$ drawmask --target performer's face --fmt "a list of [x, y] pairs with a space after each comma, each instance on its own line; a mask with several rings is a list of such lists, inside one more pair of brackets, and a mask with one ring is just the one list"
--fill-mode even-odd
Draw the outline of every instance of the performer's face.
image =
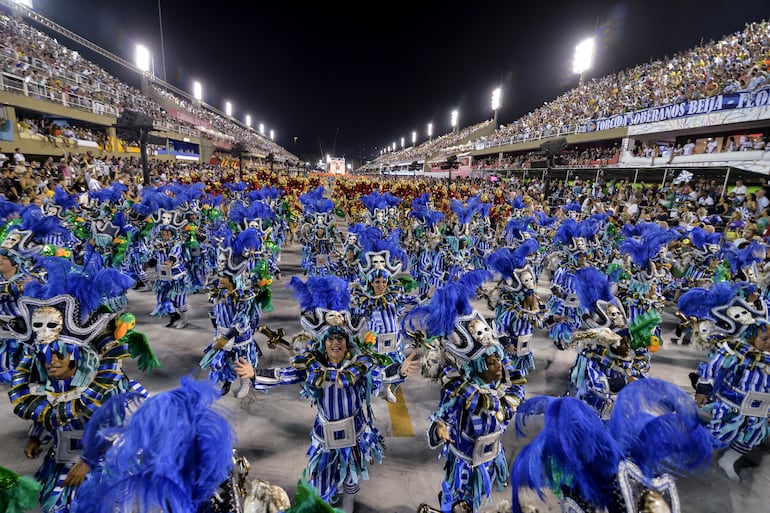
[[496, 354], [486, 355], [485, 359], [488, 369], [481, 373], [481, 377], [484, 382], [489, 384], [490, 383], [501, 380], [503, 376], [503, 366], [499, 358]]
[[770, 353], [770, 329], [766, 325], [759, 328], [756, 336], [752, 344], [755, 348], [761, 351]]
[[57, 379], [66, 379], [73, 376], [77, 369], [77, 363], [56, 353], [52, 354], [50, 363], [46, 365], [46, 372], [50, 378]]
[[386, 293], [387, 289], [388, 282], [385, 277], [376, 277], [372, 282], [372, 289], [375, 296], [380, 296]]
[[330, 363], [337, 364], [344, 360], [347, 347], [347, 340], [344, 335], [337, 333], [333, 333], [326, 338], [325, 343], [325, 348], [328, 359]]
[[17, 268], [13, 261], [9, 257], [4, 255], [0, 255], [0, 274], [12, 274], [16, 272]]

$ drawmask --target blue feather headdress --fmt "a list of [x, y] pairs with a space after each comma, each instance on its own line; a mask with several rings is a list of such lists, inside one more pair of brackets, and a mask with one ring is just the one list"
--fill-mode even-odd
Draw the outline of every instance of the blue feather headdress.
[[289, 282], [287, 287], [293, 290], [295, 297], [298, 299], [301, 311], [300, 316], [300, 322], [303, 328], [313, 336], [319, 344], [317, 348], [321, 348], [321, 340], [326, 332], [331, 328], [340, 328], [351, 338], [355, 336], [361, 332], [365, 323], [363, 319], [354, 325], [350, 312], [350, 296], [349, 283], [345, 280], [335, 276], [309, 277], [305, 283], [295, 275]]
[[736, 292], [735, 287], [728, 282], [716, 282], [708, 289], [698, 287], [692, 288], [680, 295], [677, 304], [678, 310], [687, 317], [693, 317], [697, 319], [704, 319], [714, 321], [718, 320], [713, 314], [713, 309], [729, 304], [735, 296]]
[[537, 492], [541, 500], [545, 499], [544, 490], [550, 490], [559, 497], [565, 494], [587, 504], [592, 509], [600, 510], [611, 507], [615, 500], [615, 479], [619, 463], [623, 458], [622, 450], [609, 433], [594, 409], [581, 400], [571, 397], [536, 397], [527, 400], [520, 405], [517, 414], [517, 425], [530, 415], [544, 413], [544, 427], [517, 455], [511, 466], [512, 508], [513, 513], [524, 513], [519, 498], [519, 490], [526, 487]]
[[326, 225], [331, 224], [333, 220], [331, 214], [334, 207], [334, 201], [324, 198], [325, 190], [323, 186], [318, 186], [317, 188], [299, 196], [299, 200], [303, 208], [303, 214], [306, 218], [315, 217], [316, 224], [322, 224]]
[[581, 308], [587, 313], [591, 314], [596, 313], [597, 301], [613, 302], [615, 298], [612, 294], [610, 286], [609, 279], [605, 273], [594, 267], [584, 267], [575, 271], [573, 281], [574, 289], [580, 303]]
[[572, 245], [573, 239], [574, 237], [578, 237], [578, 222], [572, 218], [563, 220], [557, 229], [553, 237], [554, 242], [568, 247]]
[[413, 199], [410, 206], [412, 210], [416, 210], [427, 209], [430, 201], [430, 193], [425, 193]]
[[535, 222], [535, 218], [531, 216], [514, 218], [513, 218], [507, 222], [504, 228], [503, 233], [506, 238], [513, 238], [521, 240], [526, 238], [532, 234], [530, 227]]
[[502, 349], [496, 339], [477, 340], [473, 334], [472, 326], [480, 324], [492, 330], [480, 313], [473, 308], [471, 300], [477, 298], [477, 289], [487, 280], [492, 279], [492, 274], [484, 270], [474, 270], [465, 274], [455, 281], [451, 282], [436, 290], [429, 304], [416, 306], [402, 318], [402, 328], [406, 331], [413, 332], [420, 331], [430, 338], [443, 338], [442, 348], [448, 359], [459, 371], [468, 377], [472, 370], [472, 362], [492, 352], [496, 353]]
[[[742, 271], [748, 268], [753, 268], [758, 278], [758, 272], [756, 268], [757, 264], [764, 261], [766, 248], [763, 244], [753, 241], [744, 248], [728, 247], [722, 248], [720, 255], [728, 261], [732, 276], [737, 278]], [[745, 276], [740, 277], [745, 279]]]
[[522, 210], [526, 208], [527, 208], [527, 206], [523, 201], [522, 195], [518, 195], [513, 198], [513, 200], [508, 200], [508, 202], [513, 209], [516, 210]]
[[[38, 363], [41, 368], [51, 360], [53, 354], [62, 354], [79, 362], [73, 381], [74, 386], [85, 386], [90, 382], [99, 360], [94, 344], [97, 337], [104, 333], [109, 323], [117, 314], [107, 306], [115, 305], [134, 283], [130, 278], [126, 280], [118, 271], [110, 268], [104, 269], [95, 256], [86, 262], [87, 267], [81, 267], [64, 258], [56, 257], [45, 257], [40, 259], [39, 263], [46, 273], [45, 281], [33, 281], [27, 284], [18, 302], [19, 314], [25, 321], [24, 331], [15, 338], [29, 342], [39, 355]], [[36, 329], [32, 323], [34, 316], [41, 316], [46, 323], [56, 322], [60, 329], [54, 340], [36, 340]]]
[[692, 397], [673, 384], [659, 379], [649, 378], [634, 381], [625, 386], [618, 394], [608, 427], [612, 436], [618, 443], [623, 453], [635, 463], [647, 477], [657, 477], [664, 473], [691, 474], [708, 466], [712, 455], [712, 436], [702, 423], [698, 413], [698, 407]]
[[[99, 422], [102, 433], [87, 432], [87, 437], [98, 442], [106, 435], [118, 438], [104, 453], [101, 464], [79, 489], [77, 507], [72, 513], [86, 513], [98, 511], [145, 512], [157, 511], [190, 512], [199, 511], [228, 477], [233, 467], [233, 449], [237, 441], [231, 423], [232, 415], [214, 406], [221, 393], [208, 381], [197, 382], [186, 376], [178, 388], [161, 393], [144, 401], [128, 418], [123, 426], [104, 428], [110, 422]], [[126, 416], [122, 408], [115, 408], [108, 405], [109, 409]], [[119, 396], [111, 401], [126, 401]]]
[[392, 274], [404, 271], [409, 261], [409, 257], [405, 250], [400, 246], [400, 229], [392, 230], [386, 238], [376, 226], [359, 231], [359, 240], [361, 247], [361, 272], [367, 274], [373, 269], [373, 257], [380, 254], [385, 260], [385, 270]]
[[0, 221], [4, 222], [9, 220], [10, 218], [14, 218], [18, 216], [22, 209], [22, 206], [15, 202], [10, 201], [1, 196], [0, 197]]
[[488, 268], [499, 273], [504, 278], [508, 278], [514, 276], [516, 270], [523, 268], [527, 265], [527, 258], [532, 254], [537, 252], [540, 246], [538, 242], [534, 239], [527, 239], [521, 243], [521, 245], [514, 250], [507, 248], [501, 248], [496, 250], [486, 258], [486, 264]]
[[379, 190], [375, 189], [369, 194], [360, 196], [359, 200], [369, 212], [373, 216], [377, 210], [386, 210], [390, 205], [388, 198], [385, 195], [381, 194]]
[[471, 220], [476, 212], [477, 212], [478, 206], [473, 204], [464, 204], [460, 201], [452, 197], [451, 202], [451, 210], [456, 214], [457, 218], [459, 224], [463, 226], [467, 225]]

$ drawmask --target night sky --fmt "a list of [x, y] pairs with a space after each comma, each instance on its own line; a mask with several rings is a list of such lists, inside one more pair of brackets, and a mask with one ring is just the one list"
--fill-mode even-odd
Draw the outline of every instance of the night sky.
[[[223, 110], [226, 99], [233, 103], [233, 115], [242, 120], [250, 113], [255, 128], [260, 122], [276, 132], [277, 143], [306, 160], [316, 160], [327, 153], [358, 161], [378, 156], [381, 148], [404, 139], [410, 145], [413, 130], [418, 132], [418, 144], [427, 138], [427, 124], [432, 121], [434, 137], [450, 130], [450, 111], [458, 108], [461, 127], [492, 118], [491, 91], [500, 84], [503, 92], [499, 123], [509, 123], [578, 84], [572, 69], [574, 46], [597, 32], [597, 51], [594, 67], [585, 77], [601, 76], [688, 49], [700, 43], [741, 29], [746, 22], [770, 18], [768, 1], [716, 2], [650, 1], [628, 2], [595, 1], [543, 2], [500, 1], [438, 2], [425, 0], [342, 3], [320, 2], [204, 1], [160, 0], [166, 77], [175, 86], [191, 92], [193, 80], [202, 82], [204, 101]], [[35, 9], [50, 19], [133, 63], [135, 43], [145, 44], [153, 54], [157, 76], [163, 76], [158, 0], [34, 0]], [[130, 83], [138, 84], [136, 77], [115, 67], [107, 70]], [[85, 51], [86, 58], [103, 63]]]

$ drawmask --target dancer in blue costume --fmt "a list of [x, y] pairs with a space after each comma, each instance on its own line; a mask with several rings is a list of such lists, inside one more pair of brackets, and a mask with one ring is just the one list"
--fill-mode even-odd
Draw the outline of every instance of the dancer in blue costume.
[[489, 501], [494, 485], [501, 491], [508, 479], [508, 466], [501, 438], [524, 396], [524, 386], [508, 381], [506, 355], [495, 334], [484, 318], [470, 305], [470, 298], [475, 296], [475, 289], [492, 276], [489, 272], [479, 270], [469, 272], [458, 280], [437, 290], [430, 304], [416, 307], [405, 316], [404, 326], [410, 332], [420, 329], [427, 337], [442, 337], [444, 356], [450, 364], [442, 376], [441, 398], [437, 409], [430, 417], [431, 424], [428, 431], [429, 445], [433, 448], [440, 448], [440, 456], [446, 459], [444, 476], [439, 497], [441, 511], [449, 511], [463, 503], [468, 511], [476, 512]]
[[514, 250], [507, 248], [498, 249], [487, 257], [487, 265], [489, 269], [497, 272], [502, 279], [488, 297], [489, 306], [494, 308], [496, 322], [502, 344], [514, 363], [513, 367], [519, 379], [524, 379], [535, 367], [534, 358], [529, 344], [536, 327], [543, 328], [545, 310], [536, 291], [537, 285], [534, 270], [527, 264], [527, 258], [538, 251], [539, 245], [535, 239], [526, 239]]
[[[133, 280], [113, 269], [105, 269], [91, 263], [81, 268], [62, 258], [50, 257], [41, 260], [40, 264], [47, 272], [45, 283], [30, 282], [18, 302], [27, 329], [18, 337], [31, 343], [34, 349], [23, 356], [14, 375], [9, 395], [15, 415], [32, 422], [24, 454], [31, 459], [41, 456], [45, 443], [53, 441], [36, 476], [41, 483], [40, 503], [43, 513], [68, 513], [75, 502], [77, 489], [89, 472], [89, 465], [81, 459], [81, 441], [82, 431], [93, 414], [110, 395], [130, 390], [146, 396], [144, 388], [137, 382], [129, 379], [122, 369], [122, 361], [131, 355], [132, 338], [117, 316], [119, 307], [125, 304], [125, 291], [133, 285]], [[99, 258], [92, 253], [90, 258]]]
[[384, 439], [375, 426], [370, 401], [372, 395], [378, 394], [383, 383], [403, 381], [408, 373], [415, 370], [412, 361], [417, 352], [413, 353], [401, 364], [382, 366], [360, 338], [361, 325], [353, 326], [349, 310], [350, 296], [347, 282], [337, 277], [309, 277], [306, 284], [294, 276], [290, 283], [300, 301], [302, 325], [314, 340], [292, 360], [290, 367], [274, 369], [256, 369], [242, 357], [235, 370], [240, 377], [252, 379], [255, 388], [262, 389], [285, 384], [301, 384], [303, 395], [314, 403], [318, 411], [311, 433], [311, 442], [308, 451], [307, 472], [310, 484], [315, 487], [322, 498], [329, 502], [341, 501], [342, 509], [347, 513], [353, 513], [355, 494], [359, 491], [361, 479], [369, 479], [370, 464], [383, 460]]
[[249, 229], [236, 236], [232, 246], [220, 249], [217, 272], [218, 282], [210, 297], [212, 305], [210, 316], [215, 328], [214, 340], [206, 347], [200, 366], [209, 370], [209, 376], [215, 383], [221, 383], [223, 395], [228, 392], [232, 383], [236, 384], [236, 398], [245, 398], [251, 388], [249, 381], [238, 378], [235, 372], [235, 363], [243, 358], [255, 368], [262, 353], [254, 339], [254, 334], [259, 324], [263, 307], [271, 307], [269, 290], [250, 278], [249, 267], [250, 261], [244, 253], [243, 238], [251, 233]]

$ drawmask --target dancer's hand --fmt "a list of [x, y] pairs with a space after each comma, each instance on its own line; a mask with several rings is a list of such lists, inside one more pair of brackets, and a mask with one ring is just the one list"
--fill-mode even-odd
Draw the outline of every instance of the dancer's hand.
[[83, 482], [87, 475], [90, 470], [89, 466], [83, 461], [79, 461], [71, 468], [66, 477], [63, 483], [64, 486], [79, 486]]
[[419, 351], [414, 351], [409, 354], [401, 365], [399, 369], [399, 373], [402, 377], [406, 377], [414, 374], [420, 370], [420, 361], [416, 359]]
[[40, 440], [36, 438], [29, 438], [25, 447], [24, 452], [26, 458], [31, 459], [35, 459], [40, 455], [41, 451], [41, 447]]
[[442, 442], [450, 443], [451, 439], [449, 433], [449, 431], [446, 425], [440, 422], [437, 422], [436, 427], [436, 434]]
[[239, 360], [234, 363], [235, 369], [236, 374], [241, 378], [252, 379], [255, 375], [255, 371], [253, 367], [244, 357], [240, 357]]

